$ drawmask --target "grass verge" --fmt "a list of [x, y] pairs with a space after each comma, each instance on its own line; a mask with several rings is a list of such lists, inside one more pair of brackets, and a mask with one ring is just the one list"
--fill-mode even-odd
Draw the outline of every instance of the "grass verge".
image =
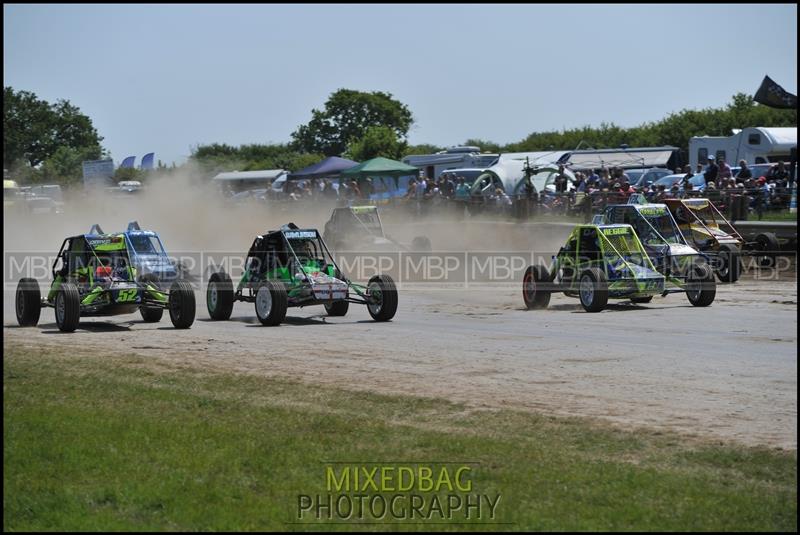
[[[385, 396], [310, 386], [283, 380], [172, 367], [139, 356], [92, 356], [78, 352], [58, 355], [8, 344], [4, 346], [4, 530], [269, 530], [340, 529], [405, 530], [764, 530], [797, 531], [796, 452], [702, 443], [651, 431], [622, 431], [585, 420], [548, 417], [513, 411], [478, 411], [437, 399]], [[298, 495], [326, 495], [326, 470], [330, 461], [383, 463], [385, 467], [411, 463], [439, 468], [469, 464], [472, 494], [501, 495], [494, 518], [432, 515], [428, 518], [367, 518], [346, 523], [299, 524], [317, 519], [307, 515], [298, 519]]]

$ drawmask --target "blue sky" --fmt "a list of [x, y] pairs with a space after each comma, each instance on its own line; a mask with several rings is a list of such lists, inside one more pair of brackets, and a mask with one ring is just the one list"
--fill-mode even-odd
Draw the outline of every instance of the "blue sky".
[[287, 142], [293, 129], [309, 120], [312, 108], [322, 108], [329, 94], [339, 88], [388, 91], [410, 108], [416, 121], [409, 135], [410, 143], [458, 144], [472, 137], [503, 143], [519, 141], [530, 133], [611, 122], [625, 127], [659, 119], [676, 110], [724, 106], [737, 91], [754, 94], [765, 74], [797, 95], [797, 5], [428, 5], [4, 5], [4, 86], [32, 91], [45, 100], [68, 99], [91, 117], [115, 161], [153, 151], [161, 161], [183, 163], [194, 145], [215, 142], [233, 144]]

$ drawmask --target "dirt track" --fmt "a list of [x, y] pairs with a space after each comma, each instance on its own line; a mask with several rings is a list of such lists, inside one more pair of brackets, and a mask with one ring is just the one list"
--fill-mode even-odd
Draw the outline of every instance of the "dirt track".
[[323, 308], [291, 309], [285, 324], [276, 328], [260, 327], [250, 304], [236, 303], [231, 322], [210, 322], [202, 294], [198, 293], [198, 320], [189, 331], [173, 331], [167, 317], [159, 324], [143, 324], [138, 315], [85, 320], [75, 334], [62, 334], [56, 329], [52, 309], [44, 310], [39, 328], [16, 328], [12, 292], [4, 292], [4, 331], [6, 343], [53, 346], [54, 351], [68, 351], [72, 345], [98, 350], [99, 355], [124, 351], [192, 367], [290, 377], [316, 384], [327, 384], [377, 392], [442, 397], [476, 407], [512, 407], [554, 414], [595, 417], [621, 424], [674, 430], [696, 436], [796, 449], [797, 415], [797, 328], [796, 281], [755, 281], [749, 276], [735, 285], [719, 286], [717, 300], [710, 309], [693, 309], [681, 294], [655, 299], [650, 305], [636, 306], [621, 301], [599, 314], [586, 314], [575, 299], [555, 296], [548, 311], [524, 311], [519, 290], [408, 290], [401, 293], [400, 309], [394, 321], [384, 324], [373, 323], [363, 307], [352, 305], [347, 317], [326, 319]]
[[[734, 285], [718, 285], [717, 301], [708, 309], [692, 308], [682, 294], [671, 295], [640, 307], [621, 302], [598, 314], [584, 313], [576, 299], [556, 295], [546, 311], [523, 311], [520, 278], [511, 277], [512, 285], [491, 289], [401, 289], [398, 314], [392, 323], [374, 324], [363, 306], [352, 305], [346, 318], [325, 318], [323, 308], [290, 309], [285, 325], [265, 329], [256, 321], [252, 305], [237, 302], [231, 322], [209, 322], [203, 285], [199, 286], [197, 320], [190, 331], [174, 331], [167, 317], [159, 324], [144, 324], [138, 315], [85, 320], [74, 334], [58, 333], [51, 308], [43, 311], [39, 328], [16, 328], [13, 293], [17, 278], [4, 262], [4, 342], [48, 346], [68, 355], [71, 347], [95, 348], [99, 357], [114, 352], [131, 352], [188, 366], [299, 378], [312, 384], [327, 384], [379, 392], [443, 397], [477, 407], [512, 407], [549, 413], [603, 418], [620, 424], [670, 429], [700, 436], [797, 449], [797, 285], [794, 265], [777, 280], [754, 280], [751, 273]], [[53, 256], [66, 235], [85, 232], [97, 221], [108, 231], [121, 229], [132, 219], [160, 232], [168, 251], [226, 251], [241, 258], [255, 235], [289, 221], [322, 229], [331, 208], [289, 209], [285, 206], [234, 206], [222, 202], [217, 192], [203, 190], [193, 178], [170, 176], [139, 198], [113, 204], [93, 200], [74, 201], [56, 222], [40, 218], [16, 220], [4, 214], [4, 253], [41, 251]], [[518, 223], [463, 222], [459, 213], [449, 214], [449, 221], [421, 221], [398, 212], [384, 216], [388, 233], [407, 243], [418, 233], [429, 236], [436, 250], [547, 252], [556, 251], [570, 231], [570, 224], [522, 225]], [[47, 262], [44, 275], [37, 275], [43, 291], [49, 283]], [[175, 197], [184, 201], [176, 208]]]

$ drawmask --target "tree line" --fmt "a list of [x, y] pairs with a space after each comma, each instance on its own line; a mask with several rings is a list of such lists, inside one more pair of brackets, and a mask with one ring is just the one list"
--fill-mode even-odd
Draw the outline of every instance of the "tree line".
[[[231, 145], [218, 143], [192, 146], [190, 162], [200, 167], [207, 178], [221, 171], [267, 169], [284, 169], [295, 171], [329, 156], [335, 155], [361, 161], [380, 156], [396, 159], [412, 154], [429, 154], [446, 148], [430, 144], [410, 145], [406, 137], [415, 119], [408, 107], [386, 92], [365, 92], [340, 88], [331, 94], [322, 109], [312, 109], [310, 122], [297, 127], [288, 143]], [[65, 99], [51, 104], [26, 91], [15, 91], [10, 87], [4, 87], [4, 168], [25, 182], [50, 182], [68, 184], [81, 182], [81, 161], [108, 156], [90, 118]], [[488, 152], [510, 152], [614, 148], [624, 144], [631, 147], [672, 145], [687, 153], [689, 138], [700, 135], [729, 136], [733, 128], [797, 126], [797, 109], [779, 110], [757, 104], [749, 94], [737, 93], [725, 107], [678, 111], [661, 120], [626, 128], [611, 123], [547, 132], [534, 132], [521, 141], [505, 144], [479, 139], [467, 139], [464, 145], [475, 145]], [[118, 170], [119, 179], [140, 178], [138, 170]]]

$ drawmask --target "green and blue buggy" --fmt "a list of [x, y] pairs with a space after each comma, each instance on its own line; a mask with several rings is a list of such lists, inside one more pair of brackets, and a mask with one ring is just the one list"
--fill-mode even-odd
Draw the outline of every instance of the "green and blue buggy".
[[[81, 317], [108, 316], [140, 312], [144, 322], [159, 322], [166, 308], [175, 328], [183, 329], [191, 327], [195, 317], [195, 298], [193, 289], [188, 282], [174, 278], [166, 291], [167, 283], [160, 280], [157, 272], [140, 273], [132, 257], [134, 235], [125, 232], [106, 234], [95, 224], [88, 233], [65, 238], [52, 267], [53, 280], [46, 298], [42, 299], [38, 282], [31, 278], [20, 278], [16, 293], [16, 314], [20, 326], [37, 326], [43, 306], [54, 308], [57, 326], [62, 332], [72, 332], [78, 327]], [[159, 240], [155, 237], [161, 252], [166, 257]], [[154, 238], [145, 234], [148, 239]]]
[[523, 298], [528, 309], [547, 308], [553, 292], [560, 292], [571, 297], [578, 297], [584, 309], [589, 312], [600, 312], [606, 307], [609, 299], [628, 299], [636, 302], [649, 301], [653, 296], [676, 292], [685, 292], [690, 302], [696, 306], [708, 306], [714, 300], [715, 286], [707, 284], [713, 280], [713, 274], [707, 265], [699, 264], [690, 272], [685, 288], [668, 286], [665, 276], [656, 269], [631, 226], [626, 224], [588, 224], [576, 226], [565, 244], [554, 257], [550, 267], [539, 265], [528, 266], [523, 279]]
[[[706, 269], [698, 266], [706, 265], [713, 273], [713, 268], [706, 253], [699, 251], [690, 244], [678, 226], [666, 204], [648, 203], [643, 195], [637, 194], [630, 197], [627, 204], [608, 205], [602, 215], [595, 216], [593, 222], [597, 224], [631, 224], [646, 253], [658, 271], [664, 275], [668, 286], [673, 286], [684, 291], [692, 277], [697, 277], [695, 271]], [[716, 283], [713, 277], [705, 283], [709, 291], [713, 288], [715, 296]], [[631, 299], [638, 303], [649, 302], [653, 297]]]
[[210, 276], [207, 291], [207, 307], [212, 320], [229, 320], [235, 300], [254, 303], [257, 317], [263, 325], [276, 326], [284, 320], [288, 307], [302, 307], [323, 304], [329, 316], [345, 316], [351, 303], [365, 305], [374, 321], [389, 321], [395, 316], [398, 303], [397, 291], [393, 279], [387, 275], [374, 275], [365, 286], [354, 283], [345, 277], [316, 229], [301, 229], [290, 222], [279, 229], [256, 237], [248, 253], [242, 277], [235, 290], [229, 275], [223, 271], [215, 272]]

